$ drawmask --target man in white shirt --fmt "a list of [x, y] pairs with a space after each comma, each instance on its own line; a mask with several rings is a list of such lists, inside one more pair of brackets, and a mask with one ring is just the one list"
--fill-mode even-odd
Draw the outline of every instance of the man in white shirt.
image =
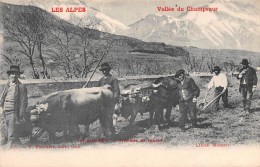
[[215, 74], [212, 78], [208, 85], [208, 89], [211, 89], [214, 85], [215, 90], [214, 91], [214, 98], [218, 96], [221, 92], [223, 94], [218, 98], [216, 99], [212, 105], [212, 111], [217, 111], [219, 108], [219, 101], [222, 96], [222, 100], [224, 104], [225, 109], [226, 108], [228, 108], [228, 101], [227, 96], [228, 98], [228, 93], [227, 84], [228, 86], [227, 76], [224, 74], [219, 72], [221, 71], [221, 70], [219, 66], [214, 66], [213, 69], [214, 74]]

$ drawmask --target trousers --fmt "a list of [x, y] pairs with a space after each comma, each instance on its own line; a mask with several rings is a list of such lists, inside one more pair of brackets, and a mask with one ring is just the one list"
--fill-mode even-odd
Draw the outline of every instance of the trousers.
[[[219, 103], [221, 97], [225, 108], [228, 107], [228, 89], [226, 89], [224, 93], [213, 102], [212, 107], [212, 111], [216, 111], [219, 110]], [[216, 89], [215, 87], [214, 94], [214, 98], [215, 98], [222, 92], [224, 88], [222, 87], [217, 87]]]
[[250, 88], [245, 85], [242, 85], [240, 89], [242, 97], [243, 106], [244, 110], [252, 108], [251, 107], [251, 102], [253, 94], [252, 89], [252, 87]]
[[15, 143], [18, 138], [18, 133], [17, 129], [19, 125], [18, 121], [16, 117], [15, 111], [4, 111], [4, 117], [3, 121], [5, 122], [4, 125], [4, 132], [5, 134], [1, 136], [4, 136], [6, 141], [7, 141], [7, 143], [11, 145]]
[[185, 126], [185, 124], [187, 120], [187, 116], [189, 116], [186, 114], [190, 114], [191, 119], [193, 127], [194, 126], [195, 126], [197, 122], [197, 118], [196, 103], [193, 102], [191, 98], [190, 100], [188, 100], [180, 101], [179, 105], [180, 115], [179, 120], [179, 124], [180, 128], [184, 128]]

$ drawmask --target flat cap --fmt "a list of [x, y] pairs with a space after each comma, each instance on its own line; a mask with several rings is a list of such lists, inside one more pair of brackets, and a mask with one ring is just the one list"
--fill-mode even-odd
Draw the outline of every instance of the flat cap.
[[175, 75], [175, 77], [179, 77], [180, 74], [184, 74], [185, 72], [185, 70], [183, 69], [181, 69], [177, 71]]

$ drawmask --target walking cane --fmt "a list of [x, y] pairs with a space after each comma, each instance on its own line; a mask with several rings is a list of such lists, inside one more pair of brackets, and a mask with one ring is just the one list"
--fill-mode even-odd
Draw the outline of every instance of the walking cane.
[[88, 85], [96, 70], [103, 58], [104, 58], [105, 54], [103, 54], [103, 55], [97, 64], [90, 77], [86, 83], [86, 84], [83, 85], [83, 89], [84, 88], [88, 87]]

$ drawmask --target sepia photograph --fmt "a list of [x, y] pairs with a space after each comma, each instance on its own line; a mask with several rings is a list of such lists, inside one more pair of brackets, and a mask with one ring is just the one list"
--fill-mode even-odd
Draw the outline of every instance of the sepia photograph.
[[0, 0], [0, 167], [77, 166], [197, 166], [260, 166], [260, 15], [260, 0], [79, 0]]

